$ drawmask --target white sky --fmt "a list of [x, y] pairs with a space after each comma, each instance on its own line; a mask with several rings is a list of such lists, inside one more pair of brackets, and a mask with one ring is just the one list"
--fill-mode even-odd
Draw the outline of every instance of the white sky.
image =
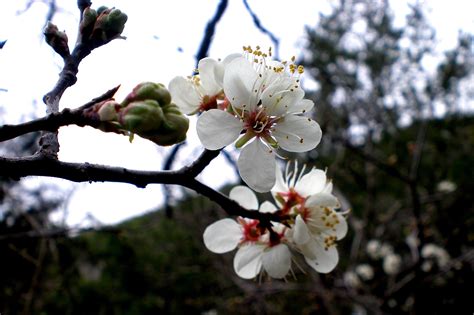
[[[101, 5], [115, 6], [125, 12], [129, 18], [123, 35], [127, 36], [127, 40], [117, 40], [96, 50], [81, 63], [77, 83], [65, 93], [61, 102], [61, 108], [79, 106], [117, 85], [122, 85], [116, 96], [119, 101], [138, 83], [144, 81], [153, 81], [167, 84], [175, 75], [190, 75], [195, 63], [194, 55], [197, 51], [206, 24], [213, 14], [219, 1], [200, 0], [190, 1], [130, 1], [126, 0], [108, 1], [95, 0], [93, 4], [94, 9]], [[9, 40], [0, 53], [0, 88], [8, 89], [8, 93], [0, 92], [0, 105], [5, 108], [0, 121], [14, 123], [45, 115], [42, 96], [52, 88], [62, 65], [62, 60], [42, 41], [41, 32], [48, 7], [39, 0], [25, 13], [18, 15], [18, 11], [22, 10], [26, 1], [12, 0], [1, 0], [0, 19], [0, 40]], [[169, 148], [159, 148], [153, 143], [137, 138], [131, 145], [126, 137], [112, 134], [105, 134], [90, 128], [66, 127], [60, 129], [60, 158], [65, 161], [97, 163], [147, 170], [159, 170]], [[162, 191], [160, 185], [151, 185], [143, 190], [127, 184], [93, 183], [74, 184], [61, 180], [51, 180], [69, 191], [74, 188], [75, 192], [64, 207], [68, 209], [67, 223], [74, 224], [82, 222], [89, 212], [102, 223], [113, 223], [158, 207], [162, 201]], [[249, 4], [259, 17], [263, 25], [280, 38], [280, 57], [284, 59], [300, 53], [305, 25], [315, 26], [319, 12], [327, 10], [329, 0], [310, 1], [298, 0], [293, 1], [275, 0], [250, 0]], [[260, 33], [255, 27], [241, 0], [230, 0], [227, 10], [219, 24], [210, 52], [210, 57], [219, 58], [235, 52], [240, 52], [243, 45], [269, 47], [271, 43], [268, 37]], [[429, 17], [437, 32], [440, 51], [451, 48], [456, 44], [459, 28], [473, 32], [474, 20], [472, 16], [474, 4], [464, 0], [434, 0], [426, 2], [431, 9]], [[76, 1], [57, 0], [58, 7], [62, 9], [52, 21], [68, 34], [71, 47], [75, 40], [78, 18]], [[224, 159], [219, 156], [201, 176], [205, 183], [217, 188], [226, 182], [235, 180], [234, 172], [226, 164]], [[193, 124], [188, 135], [190, 144], [180, 154], [182, 161], [190, 162], [200, 151]], [[407, 1], [391, 0], [398, 21], [401, 25], [407, 12]], [[37, 185], [45, 179], [29, 179], [25, 181], [28, 185]], [[219, 169], [218, 175], [211, 169]]]

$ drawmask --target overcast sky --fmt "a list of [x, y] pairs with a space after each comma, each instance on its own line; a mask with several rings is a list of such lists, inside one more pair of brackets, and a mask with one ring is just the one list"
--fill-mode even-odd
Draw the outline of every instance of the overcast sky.
[[[219, 1], [201, 0], [189, 1], [130, 1], [126, 0], [108, 1], [95, 0], [92, 6], [96, 8], [101, 5], [114, 6], [124, 11], [129, 17], [124, 33], [128, 40], [116, 40], [96, 50], [82, 62], [76, 85], [66, 91], [61, 102], [61, 107], [77, 107], [118, 84], [123, 85], [117, 94], [119, 102], [138, 82], [153, 81], [167, 84], [175, 75], [190, 75], [195, 63], [194, 56], [200, 43], [206, 24], [213, 14]], [[4, 107], [0, 122], [14, 123], [24, 121], [29, 118], [43, 116], [45, 109], [41, 99], [54, 85], [63, 62], [43, 41], [41, 33], [48, 7], [43, 1], [36, 1], [27, 12], [17, 14], [25, 8], [26, 1], [16, 0], [1, 0], [0, 15], [0, 40], [9, 40], [0, 53], [0, 88], [9, 90], [0, 94], [0, 106]], [[126, 137], [112, 134], [105, 134], [89, 128], [67, 127], [60, 130], [60, 158], [65, 161], [98, 163], [147, 170], [159, 170], [169, 148], [159, 148], [154, 144], [137, 138], [131, 145]], [[143, 190], [127, 184], [73, 184], [60, 180], [52, 180], [67, 191], [74, 189], [75, 193], [64, 207], [68, 208], [67, 223], [74, 224], [81, 222], [89, 212], [102, 223], [114, 223], [129, 217], [157, 207], [162, 201], [162, 191], [160, 185], [152, 185]], [[280, 55], [284, 60], [300, 53], [302, 45], [305, 25], [315, 26], [319, 13], [328, 10], [328, 1], [249, 0], [249, 4], [261, 20], [262, 24], [280, 38]], [[210, 50], [210, 57], [220, 58], [234, 52], [240, 52], [243, 45], [270, 47], [272, 42], [254, 26], [241, 0], [230, 0], [229, 5], [220, 23]], [[430, 21], [436, 27], [439, 52], [454, 47], [459, 29], [472, 32], [474, 24], [472, 13], [474, 6], [470, 1], [458, 0], [427, 0]], [[71, 44], [75, 41], [78, 18], [76, 1], [56, 0], [60, 10], [52, 20], [61, 30], [65, 30]], [[206, 170], [202, 176], [205, 183], [215, 187], [236, 179], [233, 170], [228, 167], [222, 157], [211, 163], [213, 169], [219, 168], [219, 174]], [[181, 151], [181, 163], [189, 162], [201, 151], [193, 123], [188, 136], [190, 144]], [[401, 25], [408, 10], [407, 1], [392, 0], [397, 23]], [[28, 179], [28, 185], [38, 185], [38, 179]]]

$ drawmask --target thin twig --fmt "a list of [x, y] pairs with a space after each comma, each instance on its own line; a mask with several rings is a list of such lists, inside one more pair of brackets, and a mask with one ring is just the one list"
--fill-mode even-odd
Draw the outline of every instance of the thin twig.
[[207, 56], [210, 46], [212, 42], [215, 31], [216, 26], [222, 17], [226, 9], [228, 4], [228, 0], [221, 0], [218, 5], [217, 9], [214, 15], [211, 20], [207, 23], [204, 35], [197, 53], [195, 57], [196, 59], [196, 68], [197, 68], [198, 61]]
[[261, 24], [260, 20], [250, 7], [247, 0], [243, 0], [243, 2], [247, 11], [248, 11], [251, 16], [255, 26], [263, 33], [269, 36], [274, 46], [274, 50], [275, 58], [279, 60], [279, 39], [271, 32]]
[[83, 116], [83, 111], [88, 108], [96, 104], [105, 100], [111, 99], [120, 86], [117, 86], [78, 108], [74, 110], [71, 110], [67, 108], [60, 112], [50, 114], [42, 118], [15, 125], [6, 125], [0, 126], [0, 142], [12, 139], [19, 136], [32, 132], [39, 131], [54, 131], [59, 129], [59, 127], [74, 124], [80, 126], [88, 125], [93, 127], [99, 124], [99, 121], [95, 122]]

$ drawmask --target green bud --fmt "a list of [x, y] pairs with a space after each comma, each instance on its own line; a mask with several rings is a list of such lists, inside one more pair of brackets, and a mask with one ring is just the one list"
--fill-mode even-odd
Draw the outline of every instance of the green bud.
[[106, 6], [100, 6], [97, 10], [97, 14], [99, 15], [103, 13], [103, 12], [108, 10], [109, 11], [111, 10]]
[[65, 32], [59, 31], [56, 25], [50, 22], [46, 26], [43, 31], [47, 44], [51, 46], [54, 50], [57, 53], [64, 58], [70, 55], [68, 44], [68, 38]]
[[97, 111], [100, 121], [117, 121], [118, 119], [118, 112], [120, 108], [120, 106], [116, 101], [110, 100], [101, 104], [98, 110]]
[[98, 14], [95, 10], [90, 8], [91, 7], [87, 7], [83, 12], [83, 17], [80, 24], [80, 33], [81, 39], [88, 39], [91, 35], [95, 25]]
[[131, 103], [120, 111], [119, 122], [125, 130], [141, 135], [158, 129], [162, 125], [164, 118], [163, 111], [157, 102], [153, 100], [145, 100]]
[[93, 29], [90, 38], [94, 47], [98, 47], [120, 36], [120, 35], [124, 29], [126, 22], [128, 18], [126, 14], [119, 10], [114, 8], [100, 7], [97, 11], [97, 18]]
[[112, 9], [108, 15], [107, 18], [104, 30], [109, 40], [110, 40], [118, 36], [123, 32], [125, 25], [126, 22], [128, 18], [127, 15], [120, 10], [118, 9]]
[[163, 123], [160, 128], [158, 128], [152, 132], [149, 132], [145, 134], [141, 134], [139, 135], [150, 140], [161, 146], [166, 146], [176, 144], [181, 142], [186, 139], [186, 134], [189, 128], [189, 122], [188, 118], [183, 115], [175, 104], [169, 104], [163, 107], [164, 119]]
[[142, 100], [151, 99], [156, 101], [162, 106], [169, 104], [171, 101], [171, 95], [163, 84], [159, 83], [148, 82], [144, 82], [139, 84], [133, 89], [131, 93], [129, 93], [122, 103], [122, 106], [127, 106], [129, 103]]
[[107, 37], [105, 31], [105, 27], [107, 19], [107, 14], [110, 9], [103, 11], [99, 14], [98, 15], [93, 28], [90, 38], [93, 42], [94, 46], [98, 47], [108, 42]]

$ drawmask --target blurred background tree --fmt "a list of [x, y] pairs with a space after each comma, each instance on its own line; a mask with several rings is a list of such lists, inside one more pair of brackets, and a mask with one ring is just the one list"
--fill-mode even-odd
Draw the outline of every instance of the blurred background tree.
[[[71, 236], [66, 227], [54, 227], [48, 220], [48, 212], [58, 207], [59, 200], [43, 196], [43, 189], [15, 194], [19, 183], [3, 180], [1, 192], [3, 218], [0, 227], [3, 266], [1, 280], [0, 312], [7, 314], [278, 314], [288, 313], [309, 314], [458, 314], [472, 309], [474, 253], [473, 174], [474, 119], [464, 104], [472, 104], [473, 62], [472, 34], [459, 33], [458, 46], [439, 57], [435, 50], [435, 31], [426, 18], [423, 6], [418, 3], [413, 5], [404, 25], [396, 27], [388, 1], [364, 0], [340, 0], [332, 2], [332, 11], [321, 16], [317, 26], [307, 29], [305, 49], [300, 61], [317, 87], [310, 95], [316, 105], [315, 119], [321, 124], [324, 136], [317, 150], [297, 157], [310, 166], [326, 167], [345, 210], [349, 208], [350, 233], [340, 244], [340, 263], [334, 272], [325, 276], [294, 266], [296, 277], [288, 282], [247, 281], [237, 278], [232, 269], [232, 254], [220, 256], [208, 253], [202, 244], [202, 232], [207, 225], [223, 215], [222, 211], [202, 198], [189, 195], [175, 207], [173, 219], [169, 219], [160, 211], [118, 225]], [[21, 145], [24, 149], [31, 150], [32, 141]]]

